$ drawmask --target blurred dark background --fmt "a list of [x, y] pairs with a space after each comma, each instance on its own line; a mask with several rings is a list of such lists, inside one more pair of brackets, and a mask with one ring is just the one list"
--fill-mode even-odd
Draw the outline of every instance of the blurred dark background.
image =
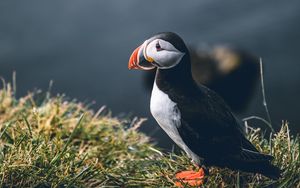
[[[164, 146], [168, 146], [169, 140], [161, 131], [151, 117], [149, 110], [150, 93], [144, 89], [142, 79], [143, 71], [128, 71], [127, 66], [129, 57], [134, 48], [141, 43], [148, 37], [160, 31], [172, 31], [178, 33], [188, 44], [196, 46], [211, 46], [219, 44], [231, 44], [263, 58], [265, 71], [265, 86], [268, 104], [272, 119], [275, 126], [280, 125], [282, 120], [289, 120], [293, 132], [300, 132], [299, 98], [300, 88], [300, 68], [299, 64], [300, 52], [300, 1], [292, 0], [285, 2], [280, 0], [268, 1], [255, 0], [247, 1], [230, 0], [225, 3], [221, 0], [199, 1], [188, 2], [171, 0], [165, 1], [154, 0], [142, 2], [138, 0], [122, 1], [77, 0], [25, 1], [0, 1], [0, 76], [10, 81], [14, 69], [17, 73], [17, 93], [19, 97], [36, 88], [47, 90], [50, 80], [54, 80], [53, 93], [64, 93], [71, 98], [76, 98], [82, 101], [97, 101], [92, 107], [96, 109], [106, 104], [112, 111], [114, 115], [130, 112], [135, 115], [150, 118], [142, 129], [147, 133], [155, 137]], [[258, 87], [247, 110], [243, 113], [239, 114], [239, 118], [255, 115], [265, 117], [260, 91]]]

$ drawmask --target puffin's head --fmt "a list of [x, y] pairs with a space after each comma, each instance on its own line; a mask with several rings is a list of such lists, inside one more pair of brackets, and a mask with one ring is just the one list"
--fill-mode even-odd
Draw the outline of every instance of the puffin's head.
[[188, 53], [187, 47], [184, 42], [177, 34], [170, 32], [163, 32], [165, 33], [160, 33], [152, 37], [147, 40], [141, 45], [135, 49], [130, 58], [128, 66], [129, 69], [135, 69], [148, 70], [152, 69], [156, 67], [160, 69], [167, 69], [171, 68], [175, 66], [180, 62], [184, 55]]

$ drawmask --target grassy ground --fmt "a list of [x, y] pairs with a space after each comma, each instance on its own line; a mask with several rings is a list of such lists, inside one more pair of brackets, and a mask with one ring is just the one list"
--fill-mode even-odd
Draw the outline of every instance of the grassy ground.
[[[0, 181], [1, 187], [126, 187], [174, 187], [174, 174], [180, 170], [196, 168], [184, 154], [163, 153], [149, 142], [148, 138], [136, 130], [142, 122], [138, 120], [132, 122], [111, 117], [101, 109], [95, 113], [82, 104], [74, 101], [66, 101], [63, 96], [50, 97], [49, 93], [31, 93], [19, 99], [15, 99], [13, 90], [9, 84], [3, 84], [0, 94]], [[280, 187], [300, 187], [300, 160], [299, 153], [300, 149], [299, 138], [289, 135], [288, 125], [284, 123], [281, 130], [267, 139], [263, 139], [261, 130], [248, 128], [249, 139], [262, 151], [275, 156], [274, 163], [284, 169], [282, 178], [277, 182], [268, 179], [258, 175], [239, 173], [224, 169], [211, 168], [203, 187], [265, 187], [269, 186]]]

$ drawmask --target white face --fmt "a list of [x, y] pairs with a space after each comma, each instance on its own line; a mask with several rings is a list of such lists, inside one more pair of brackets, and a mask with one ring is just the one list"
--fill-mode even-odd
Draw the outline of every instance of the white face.
[[171, 68], [177, 65], [185, 54], [185, 53], [182, 52], [178, 50], [170, 43], [164, 40], [160, 39], [156, 39], [150, 42], [146, 41], [143, 45], [144, 45], [143, 54], [146, 59], [150, 62], [154, 62], [157, 63], [158, 68], [162, 69], [166, 69]]

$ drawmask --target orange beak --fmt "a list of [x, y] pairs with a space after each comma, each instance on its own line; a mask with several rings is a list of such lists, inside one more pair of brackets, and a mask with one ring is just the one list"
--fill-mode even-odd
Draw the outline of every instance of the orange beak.
[[130, 70], [133, 69], [141, 69], [138, 65], [138, 55], [139, 49], [142, 47], [140, 46], [136, 48], [131, 55], [129, 60], [128, 67]]
[[152, 64], [153, 62], [154, 61], [150, 58], [148, 58], [148, 61], [144, 56], [144, 55], [142, 51], [144, 48], [144, 46], [142, 45], [138, 47], [133, 51], [133, 52], [130, 57], [128, 65], [129, 70], [130, 69], [148, 70], [150, 70], [156, 67]]

